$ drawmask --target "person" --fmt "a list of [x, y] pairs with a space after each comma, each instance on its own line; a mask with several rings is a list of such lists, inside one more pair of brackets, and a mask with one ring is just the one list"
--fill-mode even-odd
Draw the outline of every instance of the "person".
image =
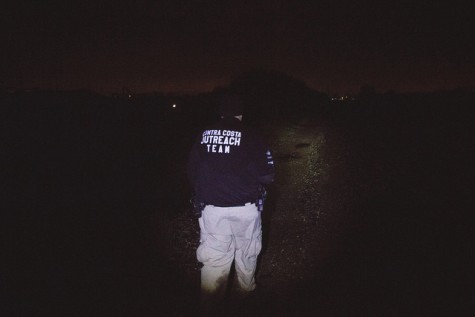
[[221, 303], [227, 289], [228, 279], [233, 260], [237, 279], [237, 291], [242, 294], [248, 294], [256, 288], [255, 276], [257, 259], [262, 247], [261, 214], [256, 202], [259, 198], [259, 189], [264, 185], [272, 183], [274, 179], [274, 164], [271, 153], [258, 133], [242, 124], [243, 105], [238, 95], [225, 95], [220, 99], [219, 110], [222, 120], [203, 130], [192, 147], [187, 166], [189, 179], [197, 202], [204, 207], [199, 218], [200, 234], [200, 244], [196, 252], [198, 261], [202, 263], [201, 274], [201, 303], [205, 306]]

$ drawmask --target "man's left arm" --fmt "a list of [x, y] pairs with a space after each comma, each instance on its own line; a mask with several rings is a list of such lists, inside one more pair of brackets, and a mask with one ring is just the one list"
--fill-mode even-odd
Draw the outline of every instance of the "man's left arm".
[[196, 141], [193, 145], [191, 150], [189, 156], [187, 164], [187, 171], [188, 179], [190, 183], [194, 190], [197, 183], [197, 177], [199, 165], [199, 151], [198, 144]]
[[263, 184], [269, 184], [273, 182], [274, 180], [275, 175], [275, 171], [273, 157], [271, 152], [268, 148], [265, 153], [265, 160], [263, 160], [260, 167], [260, 171], [259, 182]]

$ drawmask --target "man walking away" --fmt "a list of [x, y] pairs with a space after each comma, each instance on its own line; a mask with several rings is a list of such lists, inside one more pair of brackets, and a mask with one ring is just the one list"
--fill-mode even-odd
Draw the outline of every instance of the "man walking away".
[[271, 153], [261, 138], [256, 132], [242, 124], [243, 106], [238, 95], [226, 95], [221, 98], [219, 108], [221, 117], [220, 121], [202, 131], [192, 148], [188, 163], [188, 174], [196, 199], [204, 208], [199, 219], [200, 231], [200, 244], [197, 250], [197, 259], [202, 263], [201, 278], [202, 304], [209, 309], [215, 307], [223, 298], [227, 285], [228, 278], [233, 260], [236, 273], [239, 291], [246, 295], [256, 288], [255, 277], [257, 258], [261, 250], [262, 238], [260, 209], [255, 203], [263, 200], [259, 196], [262, 185], [269, 184], [274, 180], [274, 165]]

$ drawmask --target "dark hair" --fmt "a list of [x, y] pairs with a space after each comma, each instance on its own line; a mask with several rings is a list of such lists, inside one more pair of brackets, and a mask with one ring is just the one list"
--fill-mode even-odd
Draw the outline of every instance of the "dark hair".
[[219, 97], [219, 114], [224, 117], [231, 117], [241, 115], [243, 114], [243, 104], [240, 96], [236, 94], [226, 94]]

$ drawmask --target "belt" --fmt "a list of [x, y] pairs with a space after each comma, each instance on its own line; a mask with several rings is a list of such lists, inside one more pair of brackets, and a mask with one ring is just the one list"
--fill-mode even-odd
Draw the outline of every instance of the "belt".
[[252, 204], [256, 204], [253, 202], [248, 202], [241, 204], [225, 205], [218, 205], [210, 204], [206, 203], [205, 205], [209, 205], [211, 206], [223, 208], [238, 207], [247, 206]]

